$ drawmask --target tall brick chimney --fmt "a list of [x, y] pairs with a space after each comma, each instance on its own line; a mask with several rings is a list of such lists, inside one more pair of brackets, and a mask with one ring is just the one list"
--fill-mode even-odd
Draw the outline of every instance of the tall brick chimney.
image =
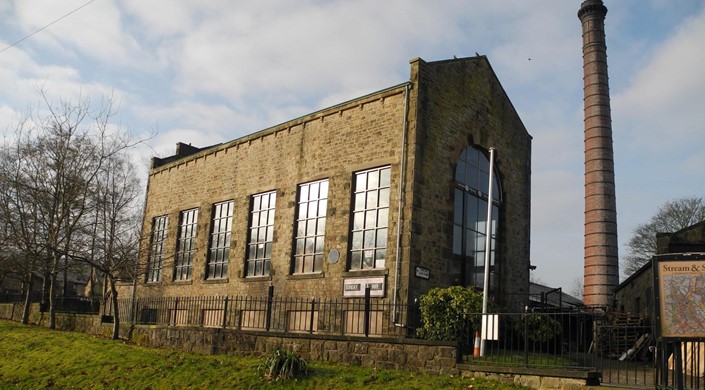
[[584, 85], [585, 204], [584, 236], [585, 240], [584, 257], [584, 302], [587, 306], [597, 308], [608, 308], [613, 303], [614, 293], [619, 281], [619, 269], [613, 148], [604, 22], [607, 11], [601, 0], [588, 0], [582, 2], [578, 15], [582, 25]]

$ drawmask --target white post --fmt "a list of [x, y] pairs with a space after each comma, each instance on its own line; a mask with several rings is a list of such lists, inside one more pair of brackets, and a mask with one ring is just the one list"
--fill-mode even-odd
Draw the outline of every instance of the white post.
[[494, 156], [495, 148], [490, 146], [489, 170], [488, 205], [487, 211], [486, 232], [485, 244], [484, 265], [483, 305], [481, 325], [481, 336], [480, 355], [481, 357], [485, 355], [485, 341], [487, 337], [486, 333], [488, 330], [486, 329], [488, 322], [486, 319], [487, 312], [489, 285], [490, 271], [490, 261], [492, 224], [493, 194]]

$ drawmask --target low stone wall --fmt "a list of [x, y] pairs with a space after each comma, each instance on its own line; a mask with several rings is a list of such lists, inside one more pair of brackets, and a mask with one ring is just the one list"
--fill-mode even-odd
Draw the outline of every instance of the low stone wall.
[[0, 305], [0, 319], [17, 321], [14, 314], [16, 310], [21, 312], [22, 308], [22, 304], [12, 303], [4, 303]]
[[519, 367], [480, 367], [463, 364], [456, 365], [460, 371], [460, 375], [464, 377], [478, 378], [484, 378], [501, 382], [518, 384], [535, 389], [551, 389], [574, 390], [583, 389], [593, 386], [599, 386], [599, 376], [597, 372], [587, 370], [547, 369], [543, 369]]
[[[101, 323], [101, 315], [68, 313], [57, 313], [56, 318], [56, 329], [94, 334], [105, 334], [105, 330]], [[23, 311], [23, 304], [19, 303], [4, 303], [0, 305], [0, 319], [10, 320], [18, 322], [21, 322]], [[33, 303], [30, 307], [29, 323], [35, 325], [49, 327], [49, 317], [48, 313], [41, 312], [39, 303]]]
[[268, 354], [278, 347], [293, 351], [308, 360], [316, 360], [386, 369], [413, 369], [427, 372], [460, 374], [455, 362], [456, 349], [453, 343], [428, 342], [424, 340], [362, 339], [329, 336], [301, 335], [277, 335], [261, 332], [244, 332], [236, 330], [212, 328], [166, 327], [135, 326], [132, 330], [131, 338], [135, 343], [148, 346], [174, 348], [188, 351], [212, 354], [221, 354], [236, 353], [241, 355], [262, 356]]

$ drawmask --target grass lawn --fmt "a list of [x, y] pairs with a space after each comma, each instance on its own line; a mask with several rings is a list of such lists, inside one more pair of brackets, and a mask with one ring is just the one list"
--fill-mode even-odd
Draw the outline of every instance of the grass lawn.
[[256, 369], [262, 360], [257, 358], [221, 355], [204, 355], [136, 346], [120, 341], [105, 340], [86, 334], [57, 331], [0, 320], [0, 388], [42, 388], [99, 389], [103, 388], [142, 389], [171, 389], [192, 388], [215, 389], [255, 389], [262, 388], [285, 389], [358, 389], [362, 388], [393, 389], [468, 389], [471, 383], [475, 389], [521, 389], [522, 387], [486, 380], [416, 373], [407, 371], [379, 370], [368, 368], [328, 364], [323, 362], [309, 362], [309, 375], [304, 378], [282, 382], [267, 382]]

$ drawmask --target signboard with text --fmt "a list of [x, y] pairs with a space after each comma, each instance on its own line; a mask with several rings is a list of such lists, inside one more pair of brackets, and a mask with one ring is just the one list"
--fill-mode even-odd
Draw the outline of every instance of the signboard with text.
[[697, 254], [680, 254], [658, 255], [653, 258], [652, 263], [654, 274], [654, 289], [656, 297], [657, 331], [658, 338], [685, 339], [700, 339], [705, 338], [705, 254]]
[[370, 287], [370, 297], [383, 297], [385, 290], [385, 279], [384, 275], [379, 277], [362, 277], [348, 278], [344, 279], [343, 290], [343, 297], [349, 298], [356, 297], [365, 297], [365, 289], [368, 284]]

